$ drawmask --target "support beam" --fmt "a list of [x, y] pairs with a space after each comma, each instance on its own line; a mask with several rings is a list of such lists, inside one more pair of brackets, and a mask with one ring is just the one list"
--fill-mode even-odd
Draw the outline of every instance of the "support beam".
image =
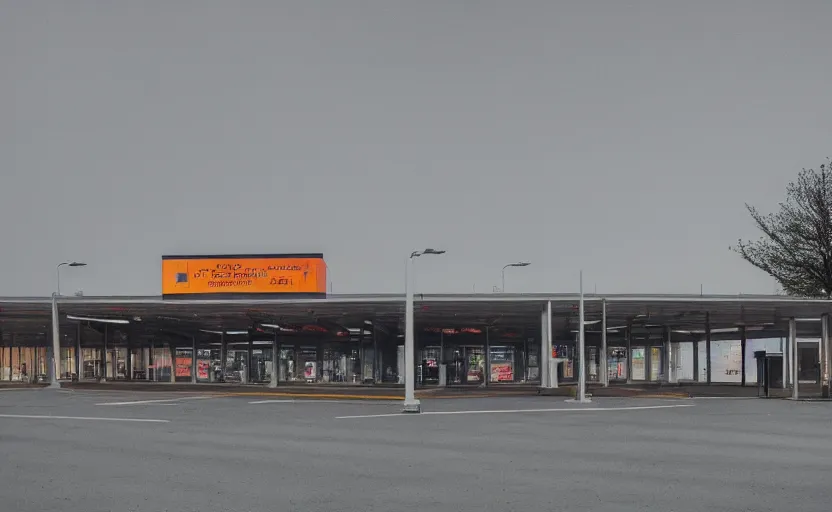
[[191, 371], [191, 383], [197, 383], [197, 347], [195, 335], [191, 337], [192, 345], [191, 343], [192, 348]]
[[80, 381], [82, 377], [83, 366], [82, 345], [82, 332], [83, 330], [80, 321], [77, 326], [76, 340], [75, 359], [75, 364], [76, 380]]
[[740, 331], [741, 355], [741, 385], [746, 386], [747, 377], [746, 379], [747, 372], [746, 367], [747, 341], [747, 335], [746, 328], [744, 325], [740, 327]]
[[548, 369], [548, 361], [547, 352], [548, 348], [547, 337], [548, 333], [547, 322], [547, 314], [545, 310], [541, 312], [541, 324], [540, 347], [541, 347], [539, 365], [539, 375], [542, 388], [549, 388]]
[[[382, 366], [382, 359], [379, 352], [378, 337], [378, 331], [375, 318], [372, 325], [373, 329], [372, 336], [373, 334], [373, 381], [378, 384], [382, 383], [382, 374], [381, 370]], [[444, 358], [444, 355], [440, 356]]]
[[782, 388], [785, 389], [789, 386], [789, 376], [788, 355], [789, 353], [786, 340], [781, 335], [780, 340], [780, 351], [782, 355]]
[[710, 317], [709, 313], [706, 313], [706, 354], [706, 381], [709, 386], [712, 382], [712, 366], [711, 359], [712, 355], [711, 350], [711, 332]]
[[668, 326], [666, 329], [665, 349], [666, 367], [666, 379], [667, 383], [671, 384], [676, 382], [675, 373], [675, 366], [673, 358], [672, 343], [671, 338], [672, 332], [672, 328]]
[[602, 299], [602, 326], [601, 349], [599, 360], [599, 370], [602, 386], [607, 388], [609, 385], [609, 376], [607, 364], [607, 308], [606, 299]]
[[491, 365], [490, 348], [490, 332], [489, 326], [486, 326], [485, 331], [485, 355], [484, 359], [483, 380], [483, 384], [486, 388], [490, 380]]
[[11, 337], [9, 355], [8, 361], [9, 363], [9, 381], [12, 381], [13, 371], [13, 350], [15, 346], [16, 342], [16, 333], [12, 332]]
[[104, 324], [102, 336], [103, 338], [102, 371], [103, 369], [102, 375], [100, 375], [100, 379], [106, 382], [107, 378], [108, 371], [107, 364], [108, 348], [107, 344], [109, 335], [109, 329], [107, 324]]
[[225, 337], [224, 331], [221, 335], [220, 354], [220, 378], [223, 383], [226, 379], [225, 373], [226, 369], [227, 349], [227, 343]]
[[699, 362], [699, 341], [697, 340], [692, 342], [693, 376], [693, 382], [699, 382], [700, 373]]
[[248, 335], [248, 346], [246, 362], [245, 380], [244, 384], [251, 384], [252, 380], [253, 372], [252, 370], [254, 333], [257, 332], [250, 328]]
[[[270, 388], [278, 388], [279, 351], [278, 331], [275, 330], [274, 336], [272, 344], [272, 368], [269, 385]], [[363, 331], [363, 325], [362, 328]], [[363, 366], [363, 360], [362, 363]]]
[[796, 318], [789, 318], [789, 335], [790, 355], [792, 387], [792, 399], [799, 399], [798, 349], [796, 323]]
[[170, 382], [171, 384], [175, 383], [176, 373], [176, 342], [169, 342], [168, 344], [170, 356], [171, 371], [170, 372]]
[[627, 384], [632, 382], [632, 352], [631, 348], [632, 336], [632, 321], [628, 321], [625, 334], [626, 340], [626, 367], [627, 371], [626, 380]]

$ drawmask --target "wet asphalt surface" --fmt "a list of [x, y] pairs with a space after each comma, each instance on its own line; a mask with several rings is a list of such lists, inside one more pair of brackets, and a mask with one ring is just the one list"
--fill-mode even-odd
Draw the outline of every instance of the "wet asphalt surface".
[[0, 392], [0, 501], [2, 510], [27, 511], [383, 511], [437, 510], [442, 511], [570, 510], [575, 511], [828, 510], [832, 497], [832, 404], [752, 399], [665, 400], [598, 398], [590, 405], [567, 404], [562, 397], [511, 397], [423, 401], [425, 415], [401, 415], [398, 402], [297, 401], [257, 396], [227, 397], [182, 393], [159, 393], [17, 390]]

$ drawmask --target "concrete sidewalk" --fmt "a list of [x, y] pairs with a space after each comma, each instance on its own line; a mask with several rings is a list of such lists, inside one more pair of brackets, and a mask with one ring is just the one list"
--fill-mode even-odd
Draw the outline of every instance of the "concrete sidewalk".
[[[73, 382], [65, 381], [60, 383], [63, 389], [105, 391], [209, 393], [227, 395], [304, 397], [358, 399], [399, 400], [404, 399], [404, 389], [402, 385], [281, 384], [276, 388], [270, 388], [265, 385], [249, 385], [214, 383], [163, 383], [132, 381], [119, 381], [97, 382], [91, 381]], [[667, 385], [621, 384], [605, 388], [595, 385], [588, 386], [587, 392], [595, 397], [672, 398], [705, 397], [758, 397], [757, 386], [719, 385]], [[575, 385], [565, 385], [542, 392], [536, 384], [493, 384], [486, 387], [472, 386], [458, 386], [422, 388], [416, 390], [417, 397], [427, 399], [514, 396], [533, 396], [541, 394], [563, 397], [574, 396]], [[42, 388], [47, 384], [31, 384], [12, 382], [0, 382], [0, 389], [15, 389]], [[803, 388], [800, 394], [801, 398], [813, 398], [820, 395], [819, 390]], [[791, 391], [778, 389], [773, 396], [786, 398], [791, 396]]]

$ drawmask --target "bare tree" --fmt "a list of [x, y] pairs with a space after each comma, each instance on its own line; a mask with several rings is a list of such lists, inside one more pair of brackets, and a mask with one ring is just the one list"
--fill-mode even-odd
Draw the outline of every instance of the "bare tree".
[[745, 260], [775, 278], [787, 295], [832, 298], [832, 173], [831, 160], [817, 169], [803, 169], [795, 182], [789, 183], [786, 190], [786, 200], [779, 204], [779, 212], [762, 215], [754, 206], [745, 205], [762, 234], [758, 241], [744, 241], [740, 239], [734, 250]]

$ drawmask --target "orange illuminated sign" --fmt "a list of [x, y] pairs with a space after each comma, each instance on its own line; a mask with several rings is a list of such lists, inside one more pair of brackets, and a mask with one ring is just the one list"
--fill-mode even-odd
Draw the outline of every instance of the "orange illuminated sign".
[[288, 254], [284, 255], [198, 256], [162, 256], [162, 296], [213, 294], [326, 294], [326, 266], [322, 254]]

